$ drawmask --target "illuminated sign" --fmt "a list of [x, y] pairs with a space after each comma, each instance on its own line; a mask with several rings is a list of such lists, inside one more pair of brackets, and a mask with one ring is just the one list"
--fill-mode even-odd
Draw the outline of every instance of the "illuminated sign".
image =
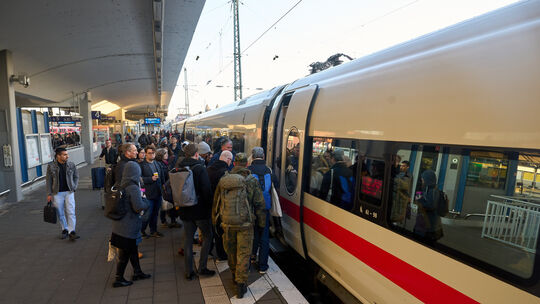
[[363, 176], [365, 177], [362, 177], [361, 192], [362, 193], [378, 199], [381, 199], [382, 193], [382, 180], [376, 179], [367, 176]]
[[161, 118], [151, 117], [147, 117], [144, 119], [144, 123], [147, 124], [161, 124]]

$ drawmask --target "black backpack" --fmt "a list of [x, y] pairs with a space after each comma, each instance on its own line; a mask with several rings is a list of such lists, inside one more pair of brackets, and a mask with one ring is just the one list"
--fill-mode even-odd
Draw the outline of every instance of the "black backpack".
[[113, 220], [120, 220], [126, 215], [128, 210], [126, 196], [123, 190], [117, 190], [109, 187], [110, 191], [105, 191], [104, 196], [105, 203], [104, 206], [104, 212], [106, 217]]

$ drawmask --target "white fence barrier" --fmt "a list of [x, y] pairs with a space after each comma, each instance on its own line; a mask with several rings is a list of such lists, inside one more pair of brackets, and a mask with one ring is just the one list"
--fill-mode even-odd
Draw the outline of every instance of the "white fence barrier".
[[493, 239], [507, 244], [512, 245], [532, 253], [536, 253], [536, 248], [538, 236], [538, 232], [540, 227], [540, 205], [524, 202], [497, 202], [488, 200], [482, 231], [482, 237]]

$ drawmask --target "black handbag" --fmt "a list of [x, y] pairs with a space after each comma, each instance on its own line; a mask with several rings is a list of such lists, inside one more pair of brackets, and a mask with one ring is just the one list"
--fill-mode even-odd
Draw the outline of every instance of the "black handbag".
[[56, 208], [51, 204], [53, 203], [49, 202], [45, 205], [43, 215], [44, 213], [44, 221], [48, 223], [56, 224], [57, 222], [57, 213]]

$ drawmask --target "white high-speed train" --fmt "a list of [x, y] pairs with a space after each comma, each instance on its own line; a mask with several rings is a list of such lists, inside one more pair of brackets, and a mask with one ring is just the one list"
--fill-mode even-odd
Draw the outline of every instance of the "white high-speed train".
[[[347, 293], [340, 292], [343, 299], [372, 303], [540, 303], [540, 264], [538, 258], [538, 234], [540, 226], [540, 191], [537, 185], [540, 149], [540, 1], [526, 1], [490, 13], [340, 66], [309, 76], [218, 109], [192, 117], [173, 126], [188, 139], [210, 141], [225, 134], [232, 139], [235, 150], [249, 153], [254, 146], [264, 146], [268, 163], [280, 180], [279, 193], [284, 214], [281, 220], [284, 239], [294, 250], [320, 267], [320, 278], [327, 282], [338, 283]], [[450, 212], [444, 217], [421, 203], [424, 188], [420, 176], [429, 169], [436, 174], [435, 186], [447, 194]], [[329, 180], [339, 184], [344, 182], [331, 176], [338, 166], [352, 174], [352, 186], [323, 184]], [[352, 200], [327, 193], [329, 188], [353, 194]]]

